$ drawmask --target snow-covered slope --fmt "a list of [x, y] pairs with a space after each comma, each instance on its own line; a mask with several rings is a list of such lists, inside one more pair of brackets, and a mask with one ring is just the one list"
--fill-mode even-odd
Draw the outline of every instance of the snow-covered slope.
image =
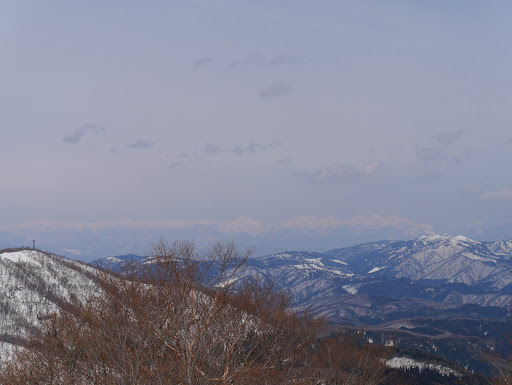
[[[477, 304], [483, 306], [505, 306], [512, 298], [512, 241], [488, 242], [478, 242], [463, 236], [450, 237], [436, 235], [422, 237], [409, 241], [380, 241], [347, 248], [331, 250], [325, 253], [291, 251], [250, 259], [244, 276], [276, 282], [277, 286], [292, 292], [296, 305], [309, 305], [327, 297], [333, 298], [341, 294], [366, 294], [387, 296], [395, 298], [421, 298], [440, 302], [460, 304]], [[128, 261], [142, 261], [143, 257], [130, 255], [118, 257], [109, 257], [96, 261], [95, 265], [107, 267], [114, 270], [119, 269]]]
[[512, 263], [512, 242], [479, 242], [463, 237], [426, 236], [410, 241], [383, 241], [359, 245], [348, 248], [331, 250], [325, 253], [301, 252], [285, 252], [249, 260], [246, 276], [273, 281], [280, 287], [290, 291], [294, 296], [296, 305], [310, 305], [320, 302], [325, 303], [324, 298], [329, 297], [335, 299], [337, 295], [350, 294], [367, 294], [385, 296], [396, 298], [420, 298], [428, 300], [462, 305], [467, 303], [485, 306], [505, 306], [512, 298]]
[[80, 262], [66, 259], [43, 251], [26, 249], [7, 249], [0, 251], [0, 358], [5, 358], [16, 344], [20, 343], [23, 339], [35, 326], [39, 325], [46, 314], [57, 311], [67, 304], [75, 300], [81, 301], [89, 296], [101, 292], [95, 278], [97, 270]]
[[385, 361], [386, 366], [397, 369], [408, 370], [414, 368], [418, 369], [420, 373], [425, 370], [428, 370], [436, 372], [443, 376], [461, 378], [462, 374], [450, 368], [437, 364], [426, 362], [417, 361], [409, 357], [392, 357], [394, 358]]
[[347, 271], [345, 263], [328, 258], [321, 254], [309, 252], [283, 252], [285, 253], [275, 254], [261, 258], [256, 258], [249, 260], [248, 267], [246, 274], [258, 279], [277, 282], [280, 286], [285, 287], [292, 292], [296, 301], [301, 302], [313, 297], [319, 297], [333, 294], [338, 288], [331, 282], [339, 280], [350, 278], [353, 274]]
[[512, 255], [512, 241], [506, 242], [478, 242], [462, 236], [447, 237], [437, 236], [426, 236], [410, 241], [393, 241], [379, 242], [342, 249], [332, 250], [327, 253], [330, 257], [344, 261], [353, 273], [361, 275], [368, 275], [394, 277], [398, 278], [402, 277], [414, 280], [434, 280], [445, 283], [461, 283], [471, 286], [491, 287], [497, 289], [501, 289], [512, 283], [511, 263]]

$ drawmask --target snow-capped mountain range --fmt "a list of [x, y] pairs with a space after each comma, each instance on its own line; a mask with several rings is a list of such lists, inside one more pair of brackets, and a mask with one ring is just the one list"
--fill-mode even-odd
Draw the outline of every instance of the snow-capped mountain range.
[[327, 253], [328, 257], [336, 259], [346, 263], [351, 272], [364, 276], [384, 276], [417, 280], [434, 280], [445, 283], [461, 283], [471, 286], [480, 286], [501, 289], [508, 285], [512, 282], [511, 266], [512, 250], [512, 241], [504, 242], [478, 242], [462, 236], [449, 237], [437, 236], [424, 236], [412, 241], [395, 241], [371, 243], [350, 248], [332, 250]]
[[[346, 295], [375, 295], [393, 298], [415, 298], [456, 305], [469, 304], [476, 304], [484, 306], [505, 306], [512, 298], [512, 241], [488, 242], [478, 242], [462, 236], [451, 237], [435, 235], [422, 237], [408, 241], [381, 241], [363, 244], [352, 247], [331, 250], [323, 253], [290, 251], [250, 259], [242, 280], [250, 277], [271, 281], [279, 287], [290, 291], [293, 295], [297, 306], [325, 306], [324, 301], [328, 298], [338, 303]], [[97, 265], [118, 269], [128, 260], [143, 259], [133, 255], [118, 257], [109, 257], [96, 261]]]
[[[505, 305], [512, 298], [507, 291], [512, 281], [512, 275], [509, 271], [512, 242], [479, 243], [463, 237], [424, 237], [411, 241], [381, 241], [323, 253], [305, 252], [285, 252], [249, 260], [244, 278], [257, 277], [274, 280], [278, 286], [295, 293], [295, 307], [315, 305], [318, 313], [327, 315], [334, 322], [375, 325], [381, 328], [368, 328], [367, 343], [382, 339], [381, 343], [418, 348], [447, 357], [466, 367], [472, 368], [467, 359], [471, 353], [464, 350], [467, 339], [458, 337], [445, 343], [439, 340], [432, 347], [422, 339], [421, 330], [428, 329], [427, 339], [436, 333], [450, 338], [455, 331], [444, 332], [445, 326], [425, 322], [421, 317], [425, 315], [444, 316], [442, 312], [456, 310], [460, 302], [475, 303], [482, 302]], [[0, 363], [9, 358], [16, 346], [22, 345], [27, 334], [40, 324], [47, 314], [65, 309], [70, 302], [86, 300], [89, 296], [102, 293], [97, 280], [99, 270], [92, 266], [39, 250], [23, 249], [0, 249]], [[389, 367], [412, 367], [439, 372], [443, 375], [460, 376], [453, 369], [425, 360], [415, 361], [408, 357], [399, 356], [389, 359]], [[463, 324], [466, 331], [473, 328], [471, 336], [481, 333], [483, 337], [471, 340], [470, 346], [479, 351], [483, 347], [494, 346], [486, 339], [488, 332], [477, 319], [475, 324]], [[115, 269], [130, 261], [152, 262], [134, 254], [117, 257], [107, 257], [96, 262], [100, 267]], [[498, 341], [501, 329], [496, 327], [488, 335]], [[461, 358], [449, 356], [451, 350], [460, 352]], [[496, 317], [497, 312], [486, 313], [486, 317]], [[453, 295], [458, 290], [465, 299]], [[408, 315], [412, 318], [408, 321], [403, 319]], [[449, 326], [456, 325], [448, 320]]]
[[477, 357], [481, 354], [504, 354], [509, 348], [506, 337], [512, 330], [512, 323], [507, 315], [512, 299], [512, 242], [478, 242], [462, 236], [426, 236], [410, 241], [379, 241], [321, 253], [307, 252], [283, 252], [249, 260], [244, 279], [254, 277], [275, 282], [276, 287], [291, 291], [295, 308], [309, 308], [314, 314], [326, 316], [332, 324], [361, 327], [368, 331], [367, 342], [377, 341], [382, 344], [392, 341], [398, 346], [418, 349], [447, 358], [471, 370], [485, 371], [490, 369]]
[[504, 242], [477, 242], [462, 236], [451, 237], [437, 236], [424, 236], [412, 241], [384, 241], [369, 243], [347, 248], [331, 250], [325, 253], [301, 252], [287, 252], [251, 259], [244, 275], [274, 281], [280, 287], [290, 290], [294, 295], [297, 304], [318, 303], [319, 299], [334, 295], [351, 294], [370, 294], [393, 297], [423, 298], [457, 304], [470, 303], [485, 305], [505, 306], [511, 298], [512, 288], [512, 241]]
[[[327, 316], [330, 321], [342, 324], [398, 330], [409, 333], [402, 325], [418, 325], [414, 331], [432, 327], [432, 322], [425, 319], [445, 319], [460, 318], [476, 320], [491, 319], [501, 323], [507, 315], [506, 307], [512, 300], [512, 241], [492, 242], [479, 242], [463, 237], [428, 236], [409, 241], [379, 241], [321, 253], [290, 251], [249, 259], [244, 275], [240, 279], [258, 278], [273, 281], [278, 288], [289, 290], [294, 297], [294, 306], [298, 308], [311, 307], [315, 313]], [[73, 300], [82, 300], [101, 291], [95, 278], [99, 271], [90, 265], [38, 250], [24, 249], [6, 249], [0, 251], [0, 358], [8, 356], [14, 346], [21, 343], [28, 332], [38, 325], [47, 313], [60, 309]], [[129, 255], [118, 257], [109, 257], [96, 261], [96, 265], [116, 270], [128, 261], [143, 260], [142, 256]]]

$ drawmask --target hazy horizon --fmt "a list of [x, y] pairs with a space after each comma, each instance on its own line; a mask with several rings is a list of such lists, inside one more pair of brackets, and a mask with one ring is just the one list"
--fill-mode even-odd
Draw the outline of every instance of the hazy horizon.
[[231, 238], [262, 253], [302, 249], [318, 251], [384, 239], [411, 239], [424, 234], [461, 234], [477, 240], [512, 239], [512, 171], [512, 138], [510, 105], [512, 100], [510, 1], [481, 2], [327, 1], [320, 3], [307, 0], [277, 2], [220, 0], [45, 2], [28, 1], [0, 3], [0, 19], [2, 131], [0, 171], [4, 179], [0, 191], [0, 247], [31, 246], [34, 238], [42, 248], [83, 260], [147, 250], [159, 238], [195, 240], [199, 245]]

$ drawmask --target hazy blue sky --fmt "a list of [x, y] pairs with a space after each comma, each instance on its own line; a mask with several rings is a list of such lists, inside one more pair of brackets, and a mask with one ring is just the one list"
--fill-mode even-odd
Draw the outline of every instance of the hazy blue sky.
[[409, 238], [426, 233], [462, 234], [477, 238], [512, 239], [512, 74], [512, 3], [508, 1], [379, 1], [301, 0], [43, 1], [0, 1], [0, 176], [0, 246], [19, 246], [37, 238], [40, 246], [69, 255], [81, 255], [84, 259], [148, 248], [160, 235], [205, 241], [234, 238], [257, 247], [262, 252], [313, 247], [319, 251], [353, 242], [377, 240], [384, 237]]

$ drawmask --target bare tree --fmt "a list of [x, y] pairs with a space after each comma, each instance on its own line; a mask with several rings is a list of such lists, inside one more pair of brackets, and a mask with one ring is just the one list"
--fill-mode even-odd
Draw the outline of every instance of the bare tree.
[[381, 384], [386, 382], [386, 367], [382, 359], [387, 356], [386, 348], [357, 344], [361, 333], [351, 333], [347, 331], [332, 337], [321, 339], [316, 346], [312, 355], [312, 360], [315, 368], [314, 375], [318, 382], [331, 385], [374, 385]]
[[103, 294], [85, 303], [77, 303], [69, 312], [52, 315], [46, 322], [41, 333], [33, 338], [27, 348], [18, 354], [0, 376], [0, 383], [7, 385], [24, 384], [266, 384], [306, 383], [304, 374], [308, 367], [308, 354], [324, 321], [288, 310], [291, 297], [268, 286], [250, 283], [237, 287], [237, 279], [252, 251], [239, 252], [233, 243], [215, 245], [200, 254], [191, 242], [168, 243], [160, 240], [154, 247], [145, 264], [131, 265], [122, 277], [104, 273], [102, 277]]

